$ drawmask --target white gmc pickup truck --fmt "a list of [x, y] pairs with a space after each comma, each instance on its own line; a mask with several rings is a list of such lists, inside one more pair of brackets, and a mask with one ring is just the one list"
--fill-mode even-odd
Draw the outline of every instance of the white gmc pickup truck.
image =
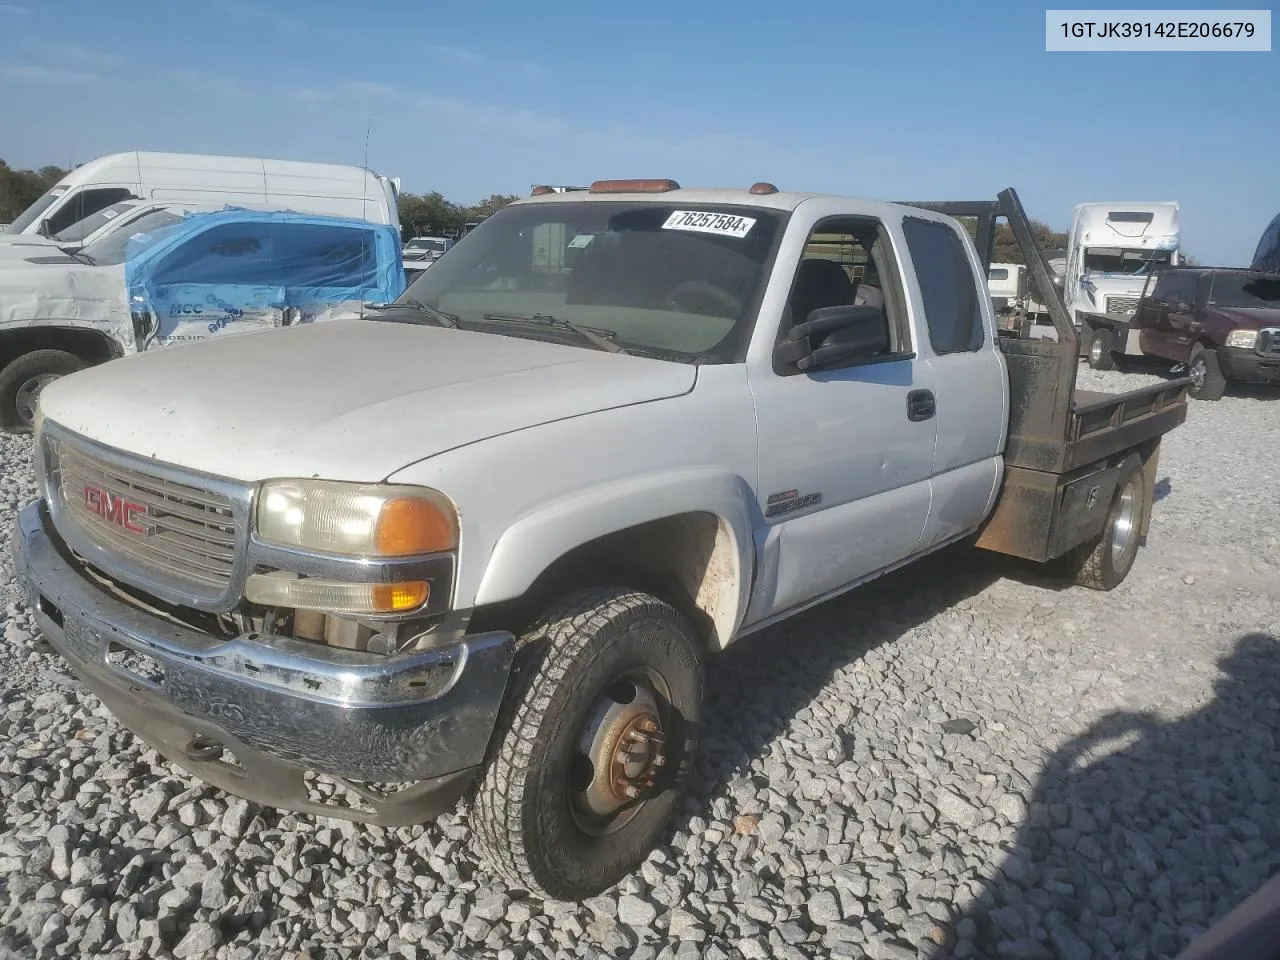
[[[514, 884], [551, 899], [595, 895], [636, 867], [667, 829], [692, 763], [701, 716], [704, 663], [737, 639], [957, 540], [1059, 567], [1076, 582], [1108, 590], [1126, 577], [1148, 524], [1160, 437], [1186, 417], [1186, 380], [1117, 396], [1074, 393], [1077, 344], [1060, 300], [1052, 304], [1061, 343], [999, 335], [985, 286], [994, 220], [1006, 216], [1051, 289], [1014, 192], [992, 202], [909, 205], [783, 192], [763, 182], [747, 190], [688, 190], [656, 181], [599, 181], [588, 190], [535, 196], [488, 217], [371, 322], [298, 327], [125, 358], [60, 379], [42, 393], [35, 441], [41, 500], [22, 511], [13, 549], [40, 627], [51, 644], [120, 720], [167, 757], [222, 789], [280, 808], [392, 824], [424, 821], [467, 796], [475, 835], [490, 864]], [[977, 245], [950, 213], [978, 220]]]

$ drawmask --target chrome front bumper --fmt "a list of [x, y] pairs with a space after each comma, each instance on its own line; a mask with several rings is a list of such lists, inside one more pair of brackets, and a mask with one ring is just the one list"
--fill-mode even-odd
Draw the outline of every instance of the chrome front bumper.
[[[182, 626], [123, 602], [89, 578], [52, 532], [43, 504], [35, 503], [19, 512], [13, 543], [16, 571], [24, 582], [39, 629], [87, 685], [128, 728], [170, 760], [220, 788], [267, 805], [328, 816], [390, 824], [419, 823], [451, 807], [465, 791], [486, 753], [511, 667], [515, 639], [508, 632], [466, 636], [448, 647], [388, 657], [300, 642], [288, 637], [247, 635], [228, 641]], [[338, 782], [337, 802], [309, 786], [310, 773]]]

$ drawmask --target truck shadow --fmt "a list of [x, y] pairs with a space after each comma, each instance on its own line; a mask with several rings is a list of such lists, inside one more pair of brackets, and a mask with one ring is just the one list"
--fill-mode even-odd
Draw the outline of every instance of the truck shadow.
[[722, 793], [729, 780], [745, 774], [839, 670], [852, 664], [882, 644], [893, 641], [938, 614], [974, 596], [1018, 566], [1006, 558], [961, 546], [951, 547], [767, 629], [739, 641], [709, 665], [700, 752], [700, 804]]
[[1175, 957], [1196, 936], [1237, 906], [1280, 869], [1280, 640], [1267, 633], [1244, 634], [1218, 662], [1221, 672], [1212, 702], [1183, 718], [1167, 721], [1147, 712], [1117, 712], [1104, 717], [1052, 755], [1036, 783], [1026, 818], [977, 898], [958, 917], [955, 927], [970, 937], [965, 948], [935, 951], [934, 960], [950, 957], [1006, 958]]
[[[1217, 663], [1222, 672], [1211, 703], [1184, 718], [1167, 721], [1147, 712], [1117, 712], [1104, 717], [1055, 753], [1040, 774], [1012, 841], [1001, 844], [1004, 859], [985, 868], [981, 894], [970, 903], [957, 903], [948, 944], [926, 955], [927, 944], [910, 944], [932, 960], [1015, 957], [1042, 960], [1124, 956], [1172, 957], [1280, 869], [1280, 640], [1269, 633], [1244, 634]], [[970, 599], [999, 579], [1029, 568], [981, 551], [953, 548], [746, 639], [710, 666], [698, 781], [693, 784], [688, 813], [701, 816], [719, 802], [735, 813], [734, 783], [749, 778], [754, 791], [769, 781], [751, 769], [804, 713], [836, 672], [945, 610]]]

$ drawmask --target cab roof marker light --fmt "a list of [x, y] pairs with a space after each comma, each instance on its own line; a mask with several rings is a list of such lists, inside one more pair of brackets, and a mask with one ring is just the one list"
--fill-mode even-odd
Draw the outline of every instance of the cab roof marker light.
[[680, 189], [679, 183], [671, 179], [638, 179], [594, 180], [589, 189], [591, 193], [661, 193]]

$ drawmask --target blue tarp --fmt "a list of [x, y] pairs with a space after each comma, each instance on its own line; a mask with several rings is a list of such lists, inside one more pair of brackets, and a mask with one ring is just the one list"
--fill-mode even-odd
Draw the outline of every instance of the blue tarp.
[[236, 328], [281, 326], [286, 308], [290, 308], [295, 323], [359, 315], [361, 304], [393, 301], [406, 287], [398, 233], [394, 227], [349, 218], [229, 208], [218, 212], [195, 214], [152, 234], [140, 233], [129, 239], [125, 265], [126, 288], [133, 313], [149, 310], [158, 320], [157, 342], [161, 344], [207, 338], [234, 324]]

